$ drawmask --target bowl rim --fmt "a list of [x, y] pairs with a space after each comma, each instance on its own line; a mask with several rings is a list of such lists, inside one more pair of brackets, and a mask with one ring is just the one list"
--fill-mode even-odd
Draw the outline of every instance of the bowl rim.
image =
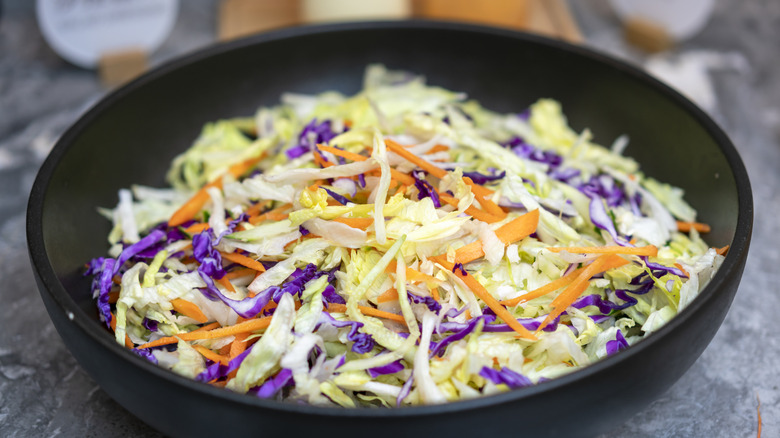
[[[285, 28], [212, 45], [170, 60], [105, 95], [80, 116], [60, 137], [39, 169], [28, 200], [26, 230], [30, 261], [39, 283], [40, 294], [47, 294], [78, 328], [116, 357], [155, 376], [183, 386], [190, 391], [244, 405], [288, 413], [349, 418], [386, 418], [436, 415], [490, 407], [526, 399], [576, 383], [641, 353], [672, 333], [718, 293], [728, 277], [740, 274], [742, 261], [747, 257], [753, 222], [753, 200], [749, 178], [743, 162], [728, 136], [703, 110], [669, 86], [637, 67], [594, 49], [526, 32], [474, 24], [414, 19], [399, 21], [374, 21], [320, 24]], [[603, 64], [620, 72], [654, 90], [683, 110], [713, 138], [728, 162], [737, 186], [738, 215], [734, 236], [725, 260], [713, 278], [694, 300], [668, 323], [636, 344], [625, 350], [565, 375], [535, 385], [486, 396], [434, 405], [405, 406], [391, 409], [346, 408], [334, 406], [301, 405], [257, 398], [194, 381], [151, 363], [116, 343], [109, 333], [95, 329], [94, 322], [78, 307], [56, 275], [47, 254], [42, 227], [43, 207], [52, 174], [75, 140], [95, 119], [115, 103], [144, 85], [177, 70], [200, 62], [211, 57], [251, 46], [257, 46], [282, 40], [332, 33], [378, 30], [430, 30], [453, 31], [514, 40], [524, 44], [533, 44], [548, 50], [560, 51]]]

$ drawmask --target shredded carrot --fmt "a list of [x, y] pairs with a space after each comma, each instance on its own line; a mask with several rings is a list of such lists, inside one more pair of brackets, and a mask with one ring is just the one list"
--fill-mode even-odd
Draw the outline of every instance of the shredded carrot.
[[[406, 267], [406, 275], [407, 281], [412, 282], [424, 282], [429, 283], [440, 284], [442, 281], [432, 276], [423, 273], [411, 267]], [[385, 270], [386, 273], [396, 273], [397, 262], [395, 260], [391, 260]]]
[[711, 231], [711, 227], [708, 224], [696, 222], [689, 222], [677, 221], [677, 225], [678, 231], [683, 232], [689, 232], [693, 229], [700, 233], [708, 233]]
[[229, 355], [231, 344], [232, 346], [232, 341], [231, 343], [223, 346], [217, 351], [219, 355], [227, 357]]
[[315, 164], [316, 164], [323, 168], [330, 167], [335, 165], [334, 163], [326, 160], [319, 152], [315, 150], [314, 153], [314, 160]]
[[206, 339], [212, 339], [235, 335], [241, 333], [248, 333], [267, 328], [271, 321], [272, 316], [248, 320], [229, 326], [207, 330], [195, 330], [191, 332], [179, 334], [175, 336], [161, 338], [151, 342], [145, 343], [137, 348], [141, 349], [177, 343], [179, 339], [187, 341]]
[[206, 358], [214, 362], [218, 362], [222, 364], [227, 365], [229, 361], [229, 359], [211, 350], [200, 345], [195, 345], [194, 348]]
[[[368, 157], [339, 149], [323, 145], [317, 145], [320, 150], [329, 152], [337, 156], [354, 161], [364, 161], [368, 160]], [[391, 178], [401, 183], [409, 186], [414, 185], [415, 181], [413, 177], [409, 175], [392, 168], [391, 169]]]
[[[487, 223], [493, 223], [498, 222], [502, 219], [484, 211], [478, 209], [472, 205], [468, 207], [465, 211], [465, 213], [477, 219]], [[458, 200], [448, 195], [439, 194], [439, 199], [444, 202], [455, 207], [458, 205]]]
[[[495, 232], [500, 241], [507, 245], [518, 241], [534, 233], [538, 225], [539, 217], [539, 210], [536, 209], [514, 219], [498, 228]], [[455, 255], [455, 263], [468, 263], [485, 256], [481, 241], [478, 240], [456, 250]], [[436, 260], [444, 260], [447, 256], [442, 255], [432, 258]]]
[[690, 274], [684, 268], [681, 264], [677, 263], [674, 263], [674, 266], [678, 268], [679, 270], [683, 272], [683, 273], [686, 277], [690, 277]]
[[259, 272], [265, 272], [265, 268], [260, 262], [241, 254], [235, 253], [220, 252], [222, 258], [241, 265]]
[[256, 225], [261, 222], [270, 220], [271, 221], [280, 221], [286, 219], [289, 215], [285, 213], [272, 212], [268, 212], [254, 217], [250, 217], [249, 221], [251, 225]]
[[720, 248], [716, 248], [716, 253], [720, 255], [725, 255], [728, 251], [730, 246], [728, 245], [725, 246]]
[[196, 223], [184, 229], [184, 232], [191, 235], [197, 234], [211, 227], [208, 223]]
[[454, 270], [454, 264], [445, 260], [438, 263], [450, 271], [455, 273], [471, 290], [478, 297], [487, 304], [489, 308], [493, 310], [493, 312], [522, 337], [527, 339], [536, 340], [536, 336], [529, 331], [519, 323], [515, 317], [502, 305], [497, 301], [481, 283], [467, 272], [465, 274], [460, 270]]
[[227, 277], [223, 276], [222, 278], [216, 280], [219, 284], [229, 291], [234, 292], [236, 291], [234, 287]]
[[328, 152], [338, 157], [340, 157], [354, 161], [364, 161], [368, 159], [368, 158], [362, 155], [350, 152], [340, 149], [322, 144], [318, 144], [316, 147], [322, 151]]
[[251, 275], [255, 275], [256, 271], [252, 269], [248, 268], [239, 268], [228, 272], [224, 277], [230, 280]]
[[394, 301], [398, 300], [398, 293], [396, 289], [395, 288], [391, 288], [386, 291], [380, 295], [376, 299], [378, 303], [382, 303], [387, 302]]
[[266, 200], [264, 200], [256, 203], [247, 208], [244, 213], [251, 217], [260, 214], [260, 213], [264, 207], [265, 208], [272, 201]]
[[588, 247], [548, 247], [547, 250], [554, 252], [566, 251], [570, 253], [583, 254], [622, 254], [629, 255], [652, 256], [657, 256], [659, 250], [653, 245], [649, 245], [641, 247], [627, 247], [616, 245], [614, 246]]
[[214, 322], [205, 325], [196, 329], [192, 330], [192, 332], [200, 332], [207, 331], [220, 327], [220, 323], [218, 322]]
[[349, 218], [339, 217], [332, 220], [335, 222], [339, 222], [354, 228], [365, 230], [374, 223], [374, 219], [370, 218]]
[[604, 271], [625, 265], [628, 261], [614, 254], [606, 254], [599, 257], [581, 271], [579, 275], [568, 286], [568, 287], [555, 298], [552, 303], [553, 308], [537, 329], [536, 334], [540, 331], [561, 314], [588, 288], [590, 279], [595, 275]]
[[170, 301], [173, 306], [173, 309], [177, 312], [188, 317], [192, 318], [200, 323], [204, 323], [208, 321], [208, 317], [205, 316], [199, 307], [195, 304], [189, 301], [179, 298]]
[[[447, 175], [447, 171], [434, 165], [422, 158], [410, 152], [402, 146], [390, 139], [386, 139], [385, 143], [390, 150], [434, 176], [441, 179]], [[478, 200], [488, 214], [497, 218], [500, 220], [506, 217], [506, 213], [494, 203], [486, 198], [493, 194], [493, 191], [484, 187], [474, 183], [470, 178], [467, 177], [462, 180], [470, 185]], [[467, 211], [467, 213], [477, 218], [477, 216]], [[438, 197], [442, 198], [441, 193]]]
[[523, 301], [527, 301], [548, 294], [568, 285], [576, 279], [585, 268], [579, 268], [564, 276], [552, 281], [545, 285], [516, 298], [501, 301], [501, 304], [512, 307]]
[[[208, 188], [213, 187], [221, 188], [223, 177], [221, 176], [215, 180], [205, 185], [191, 198], [176, 211], [167, 222], [170, 227], [177, 226], [195, 217], [205, 204], [210, 198], [207, 191]], [[228, 169], [227, 173], [237, 178], [245, 173], [266, 156], [264, 154], [256, 158], [252, 158], [233, 165]]]
[[172, 227], [180, 225], [196, 216], [196, 215], [210, 198], [207, 191], [209, 187], [221, 187], [221, 177], [217, 180], [204, 186], [191, 198], [174, 213], [168, 221], [168, 225]]
[[388, 149], [424, 170], [435, 177], [440, 179], [447, 175], [447, 171], [439, 167], [434, 165], [427, 161], [410, 152], [402, 146], [394, 141], [386, 138], [385, 143]]
[[272, 210], [262, 214], [256, 216], [250, 217], [249, 222], [254, 225], [267, 220], [278, 221], [288, 218], [288, 214], [283, 212], [293, 207], [291, 203], [286, 203]]
[[235, 339], [230, 345], [229, 356], [231, 360], [245, 351], [247, 347], [246, 338], [250, 335], [247, 333], [240, 333], [235, 335]]
[[[365, 315], [391, 320], [405, 324], [405, 320], [402, 315], [392, 313], [379, 310], [375, 308], [367, 306], [358, 306], [359, 311]], [[329, 312], [346, 313], [347, 309], [346, 305], [334, 303], [329, 303], [327, 307]]]
[[[112, 311], [111, 316], [110, 326], [113, 331], [116, 332], [116, 317]], [[134, 348], [134, 344], [133, 343], [130, 339], [128, 335], [125, 335], [125, 341], [124, 339], [125, 347], [128, 348]]]
[[489, 199], [494, 193], [493, 191], [475, 183], [468, 177], [463, 177], [463, 181], [470, 185], [472, 191], [482, 207], [485, 211], [502, 219], [506, 217], [507, 213], [500, 207], [491, 200]]
[[117, 291], [115, 292], [109, 292], [109, 302], [110, 304], [114, 304], [118, 301], [119, 297], [119, 292]]
[[435, 144], [427, 153], [427, 154], [431, 154], [439, 152], [448, 151], [450, 148], [448, 146], [440, 144]]

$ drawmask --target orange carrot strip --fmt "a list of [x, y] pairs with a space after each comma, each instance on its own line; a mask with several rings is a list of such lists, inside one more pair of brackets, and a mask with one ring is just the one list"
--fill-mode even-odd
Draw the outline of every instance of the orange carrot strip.
[[622, 254], [629, 255], [652, 256], [657, 256], [659, 250], [653, 245], [649, 245], [642, 247], [627, 247], [615, 245], [616, 246], [588, 247], [548, 247], [547, 249], [552, 252], [556, 252], [566, 251], [570, 253], [585, 254]]
[[[215, 180], [206, 184], [191, 198], [176, 211], [167, 222], [170, 227], [177, 226], [193, 218], [202, 208], [209, 199], [207, 189], [211, 187], [222, 188], [222, 175]], [[228, 169], [227, 173], [237, 178], [245, 173], [266, 156], [264, 154], [259, 157], [246, 160], [240, 163], [234, 164]]]
[[[125, 338], [124, 343], [126, 348], [130, 348], [130, 349], [134, 348], [134, 344], [133, 343], [130, 339], [128, 335], [125, 335]], [[111, 319], [110, 324], [111, 328], [115, 333], [116, 331], [116, 317], [112, 311], [111, 315]]]
[[196, 223], [185, 229], [184, 230], [187, 234], [194, 235], [192, 234], [197, 234], [209, 228], [211, 226], [207, 223]]
[[377, 297], [377, 303], [381, 303], [399, 300], [398, 299], [398, 293], [396, 289], [395, 288], [391, 288]]
[[601, 272], [627, 264], [628, 261], [614, 254], [606, 254], [599, 257], [584, 269], [566, 289], [553, 300], [552, 305], [553, 309], [547, 316], [536, 330], [536, 334], [562, 313], [588, 288], [590, 279], [595, 275]]
[[[411, 267], [406, 267], [406, 275], [407, 281], [412, 282], [425, 282], [429, 283], [440, 284], [442, 281], [432, 276], [423, 273]], [[386, 273], [396, 273], [397, 262], [394, 260], [392, 260], [385, 270]]]
[[245, 210], [245, 213], [251, 217], [260, 214], [260, 211], [267, 206], [270, 202], [269, 200], [265, 200], [256, 203], [252, 205]]
[[[385, 143], [390, 150], [434, 176], [440, 179], [447, 175], [447, 171], [432, 164], [409, 151], [399, 144], [390, 139], [386, 139]], [[471, 186], [472, 190], [478, 197], [479, 202], [487, 212], [502, 219], [506, 216], [505, 212], [493, 202], [484, 198], [493, 195], [493, 191], [477, 184], [473, 182], [470, 178], [467, 177], [462, 179]]]
[[690, 277], [690, 274], [684, 269], [682, 265], [678, 263], [674, 263], [674, 266], [678, 268], [679, 270], [683, 272], [683, 273], [686, 277]]
[[230, 345], [229, 356], [231, 360], [245, 351], [247, 347], [246, 338], [250, 335], [247, 333], [240, 333], [235, 335], [235, 339]]
[[192, 330], [192, 332], [199, 332], [211, 330], [220, 327], [220, 323], [218, 322], [212, 322], [214, 323], [207, 324], [197, 329]]
[[501, 304], [512, 307], [515, 306], [522, 301], [527, 301], [548, 294], [568, 285], [575, 280], [578, 275], [580, 275], [584, 268], [579, 268], [564, 276], [552, 281], [545, 285], [518, 297], [501, 301]]
[[229, 359], [211, 350], [200, 345], [195, 345], [194, 348], [202, 355], [206, 358], [214, 362], [219, 362], [223, 364], [228, 365]]
[[179, 313], [188, 317], [192, 318], [200, 323], [204, 323], [208, 321], [208, 317], [205, 316], [199, 307], [195, 304], [189, 301], [179, 298], [178, 298], [171, 301], [174, 310]]
[[[459, 270], [454, 270], [455, 275], [459, 277], [471, 290], [478, 297], [492, 309], [494, 313], [522, 337], [527, 339], [536, 340], [536, 336], [529, 331], [519, 323], [515, 317], [502, 305], [497, 301], [481, 283], [467, 272], [465, 275]], [[454, 264], [445, 260], [438, 263], [453, 273]]]
[[689, 232], [693, 229], [700, 233], [708, 233], [711, 231], [711, 227], [708, 224], [696, 222], [689, 222], [677, 221], [677, 225], [678, 231], [683, 232]]
[[118, 301], [119, 297], [119, 292], [117, 291], [115, 292], [109, 292], [109, 302], [110, 304], [114, 304]]
[[538, 227], [539, 215], [539, 210], [536, 209], [514, 219], [498, 228], [495, 232], [498, 238], [506, 245], [516, 242], [534, 233]]
[[177, 226], [193, 218], [202, 208], [209, 199], [207, 188], [212, 187], [221, 187], [221, 177], [216, 181], [208, 184], [203, 187], [191, 198], [174, 213], [168, 221], [168, 225], [172, 227]]
[[[514, 219], [498, 228], [495, 232], [497, 237], [506, 245], [516, 242], [534, 233], [538, 225], [539, 217], [539, 211], [536, 209]], [[456, 250], [455, 257], [455, 263], [468, 263], [485, 256], [481, 241], [478, 240]], [[432, 258], [436, 260], [445, 260], [447, 256], [442, 255]]]
[[[354, 161], [364, 161], [368, 160], [368, 157], [324, 145], [317, 145], [320, 150], [329, 152], [335, 155]], [[416, 182], [413, 177], [395, 169], [391, 168], [391, 178], [406, 185], [412, 185]]]
[[[359, 311], [365, 315], [396, 321], [405, 324], [405, 320], [402, 315], [401, 315], [379, 310], [375, 308], [366, 306], [358, 306]], [[334, 303], [329, 303], [327, 307], [329, 312], [346, 313], [347, 309], [346, 305]]]
[[283, 220], [289, 216], [283, 212], [293, 207], [291, 203], [286, 203], [272, 210], [254, 217], [250, 217], [249, 221], [252, 225], [256, 225], [256, 224], [266, 220], [271, 220], [276, 221]]
[[726, 245], [725, 247], [719, 248], [716, 249], [716, 253], [720, 255], [725, 255], [728, 251], [730, 246], [728, 245]]
[[315, 150], [314, 153], [314, 160], [315, 164], [316, 164], [323, 168], [334, 166], [335, 164], [331, 162], [326, 160], [319, 152]]
[[374, 219], [370, 218], [349, 218], [339, 217], [332, 220], [336, 222], [342, 223], [351, 227], [360, 229], [365, 230], [374, 223]]
[[473, 180], [469, 177], [463, 177], [463, 181], [470, 186], [472, 191], [482, 207], [487, 212], [503, 219], [507, 215], [505, 211], [491, 200], [489, 199], [494, 193], [494, 191], [473, 182]]
[[333, 147], [327, 146], [319, 143], [316, 147], [322, 151], [328, 152], [338, 157], [340, 157], [354, 161], [364, 161], [368, 159], [368, 158], [362, 155], [350, 152]]
[[221, 338], [221, 337], [232, 336], [241, 333], [248, 333], [267, 328], [271, 321], [272, 316], [268, 316], [249, 320], [229, 326], [208, 330], [198, 331], [198, 330], [169, 337], [164, 337], [154, 341], [146, 343], [137, 348], [141, 349], [177, 343], [179, 339], [186, 341]]
[[254, 217], [250, 217], [249, 221], [251, 225], [256, 225], [261, 222], [269, 220], [274, 221], [280, 221], [286, 219], [289, 215], [286, 213], [268, 212]]
[[436, 144], [426, 153], [429, 154], [440, 152], [447, 151], [450, 149], [448, 146], [440, 144]]
[[241, 265], [259, 272], [265, 272], [265, 268], [261, 263], [251, 258], [241, 254], [236, 253], [232, 253], [220, 252], [222, 258]]
[[220, 348], [217, 352], [219, 355], [227, 357], [229, 355], [231, 344], [232, 346], [232, 342], [229, 344], [225, 345]]
[[[465, 211], [465, 213], [477, 219], [487, 223], [493, 223], [497, 222], [502, 219], [484, 211], [478, 209], [472, 205], [468, 207]], [[443, 194], [439, 194], [439, 199], [444, 202], [455, 207], [458, 205], [458, 200], [452, 197]]]
[[227, 277], [223, 276], [222, 278], [216, 280], [219, 284], [229, 291], [234, 292], [236, 291], [234, 287]]
[[392, 140], [386, 138], [385, 142], [386, 146], [393, 152], [424, 170], [430, 174], [440, 179], [447, 175], [447, 171], [432, 164], [409, 151], [399, 144]]
[[230, 280], [246, 276], [253, 275], [258, 271], [248, 268], [238, 268], [227, 273], [224, 278], [226, 278]]

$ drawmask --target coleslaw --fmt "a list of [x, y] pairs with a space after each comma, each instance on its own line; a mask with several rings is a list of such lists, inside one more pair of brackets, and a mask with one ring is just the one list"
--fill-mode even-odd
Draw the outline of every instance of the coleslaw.
[[642, 174], [636, 161], [622, 154], [628, 138], [619, 137], [609, 149], [594, 143], [590, 131], [572, 131], [557, 101], [541, 99], [519, 113], [497, 114], [461, 93], [427, 85], [423, 77], [373, 64], [367, 68], [362, 91], [350, 97], [333, 91], [316, 95], [284, 94], [278, 106], [260, 108], [254, 116], [208, 123], [191, 147], [173, 160], [168, 174], [169, 188], [134, 187], [119, 190], [117, 207], [98, 210], [113, 222], [108, 256], [92, 259], [87, 270], [100, 316], [120, 344], [156, 364], [198, 381], [263, 398], [345, 407], [435, 404], [488, 395], [562, 376], [629, 347], [660, 328], [693, 300], [722, 263], [724, 250], [709, 247], [699, 235], [709, 230], [683, 198], [683, 191]]

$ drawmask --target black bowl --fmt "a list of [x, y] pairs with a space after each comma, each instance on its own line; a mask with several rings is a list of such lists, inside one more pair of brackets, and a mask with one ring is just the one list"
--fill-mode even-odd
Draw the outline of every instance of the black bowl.
[[[179, 436], [229, 436], [248, 433], [340, 435], [361, 429], [374, 436], [404, 436], [408, 434], [522, 433], [532, 436], [587, 436], [604, 431], [624, 421], [664, 392], [693, 364], [717, 331], [737, 290], [746, 259], [751, 234], [753, 210], [750, 184], [742, 162], [726, 135], [695, 105], [638, 69], [581, 47], [510, 31], [461, 24], [416, 22], [386, 22], [329, 25], [282, 30], [210, 48], [158, 68], [103, 99], [63, 135], [38, 173], [29, 201], [27, 229], [30, 256], [42, 298], [61, 337], [79, 362], [110, 396], [144, 421], [167, 434]], [[623, 133], [632, 139], [626, 153], [639, 161], [647, 174], [685, 189], [687, 199], [714, 231], [706, 236], [711, 246], [731, 246], [724, 264], [699, 297], [670, 323], [635, 346], [584, 369], [555, 380], [493, 396], [443, 405], [388, 409], [346, 409], [287, 404], [237, 394], [188, 380], [145, 361], [118, 345], [97, 317], [88, 280], [82, 276], [84, 262], [105, 253], [109, 223], [94, 212], [97, 206], [115, 206], [118, 189], [136, 183], [162, 187], [170, 159], [190, 145], [205, 122], [221, 118], [252, 115], [258, 106], [275, 104], [283, 92], [313, 93], [333, 89], [348, 93], [358, 92], [365, 65], [376, 62], [426, 75], [430, 83], [465, 92], [495, 111], [520, 111], [542, 96], [559, 99], [575, 131], [589, 126], [599, 142], [607, 144]]]

